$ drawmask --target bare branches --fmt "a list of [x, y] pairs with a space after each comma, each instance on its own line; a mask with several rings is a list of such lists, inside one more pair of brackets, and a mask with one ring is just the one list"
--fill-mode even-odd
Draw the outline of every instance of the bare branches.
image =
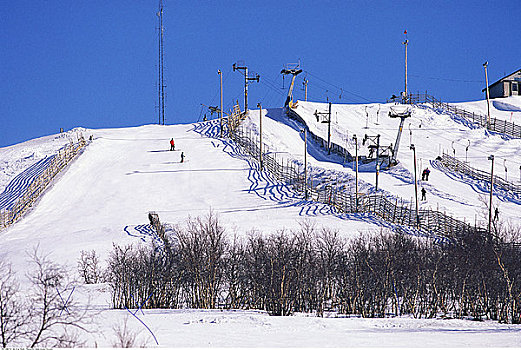
[[75, 288], [65, 269], [54, 263], [46, 256], [41, 255], [36, 247], [30, 255], [35, 268], [28, 276], [31, 288], [27, 296], [21, 295], [18, 283], [11, 268], [7, 263], [0, 261], [0, 338], [2, 347], [20, 346], [25, 347], [74, 347], [82, 344], [78, 339], [78, 332], [84, 331], [89, 318], [80, 309], [74, 300], [73, 292]]
[[[340, 232], [324, 228], [318, 229], [309, 222], [304, 222], [296, 231], [280, 230], [270, 236], [254, 231], [242, 239], [236, 236], [229, 242], [216, 216], [211, 213], [206, 218], [189, 219], [185, 228], [176, 228], [176, 240], [180, 243], [168, 250], [158, 250], [153, 247], [115, 247], [109, 263], [114, 306], [131, 308], [146, 307], [237, 308], [266, 310], [272, 315], [289, 315], [296, 312], [316, 313], [319, 317], [328, 312], [360, 315], [364, 317], [386, 317], [390, 315], [411, 315], [415, 317], [468, 317], [474, 319], [497, 319], [503, 322], [519, 322], [519, 312], [521, 308], [521, 251], [517, 245], [502, 244], [501, 235], [493, 239], [476, 233], [461, 232], [458, 244], [439, 245], [425, 239], [383, 231], [364, 235], [347, 243]], [[508, 237], [515, 237], [518, 232], [509, 232]]]
[[10, 265], [0, 259], [0, 338], [2, 347], [5, 348], [11, 345], [17, 339], [26, 335], [29, 318], [27, 311], [27, 306], [21, 298], [19, 285], [15, 278], [14, 274]]
[[85, 284], [96, 284], [102, 281], [102, 274], [98, 256], [96, 254], [95, 250], [90, 251], [86, 251], [82, 250], [80, 257], [78, 260], [78, 269], [79, 273]]
[[[84, 330], [84, 324], [86, 315], [85, 311], [81, 311], [75, 302], [72, 294], [74, 289], [73, 281], [69, 277], [64, 267], [58, 265], [54, 263], [46, 256], [40, 255], [36, 248], [30, 256], [35, 266], [35, 270], [28, 276], [33, 286], [33, 292], [30, 299], [31, 305], [31, 309], [30, 313], [32, 321], [32, 328], [28, 333], [30, 340], [30, 347], [53, 346], [60, 346], [64, 344], [70, 346], [77, 343], [77, 341], [74, 334], [70, 333], [69, 329], [74, 328]], [[57, 333], [58, 328], [62, 328], [62, 332]], [[65, 299], [63, 295], [68, 295], [69, 297]]]

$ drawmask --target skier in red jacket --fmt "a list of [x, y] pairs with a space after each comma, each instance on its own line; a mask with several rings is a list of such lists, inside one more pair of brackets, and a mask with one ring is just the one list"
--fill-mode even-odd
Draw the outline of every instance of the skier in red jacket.
[[175, 143], [173, 137], [170, 141], [170, 145], [171, 145], [170, 151], [175, 151]]

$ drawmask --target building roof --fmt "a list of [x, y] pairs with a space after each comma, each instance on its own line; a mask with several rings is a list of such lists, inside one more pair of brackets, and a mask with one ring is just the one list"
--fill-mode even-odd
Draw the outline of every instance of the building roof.
[[[497, 84], [502, 81], [503, 81], [510, 76], [515, 74], [521, 71], [521, 68], [505, 76], [492, 84], [489, 85], [489, 89], [493, 86]], [[486, 88], [485, 88], [481, 91], [484, 92], [486, 91]]]

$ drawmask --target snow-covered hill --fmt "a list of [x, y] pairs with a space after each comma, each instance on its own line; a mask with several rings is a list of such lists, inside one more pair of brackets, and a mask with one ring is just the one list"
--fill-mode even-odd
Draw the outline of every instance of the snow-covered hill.
[[[102, 255], [112, 248], [112, 242], [127, 243], [139, 241], [140, 232], [133, 230], [134, 226], [148, 223], [148, 211], [156, 211], [163, 222], [175, 224], [184, 221], [190, 216], [203, 216], [211, 210], [218, 214], [230, 233], [244, 234], [255, 228], [269, 233], [278, 229], [294, 227], [300, 221], [311, 218], [319, 224], [342, 230], [346, 222], [332, 214], [329, 207], [303, 201], [285, 186], [276, 182], [271, 176], [251, 169], [247, 157], [227, 139], [220, 140], [204, 137], [204, 130], [213, 126], [211, 121], [203, 125], [147, 126], [132, 128], [84, 131], [85, 136], [93, 135], [93, 141], [84, 152], [54, 183], [31, 212], [22, 220], [0, 233], [3, 241], [2, 250], [19, 266], [24, 266], [25, 250], [39, 243], [43, 250], [51, 252], [62, 262], [74, 265], [81, 250], [95, 249]], [[348, 235], [377, 228], [376, 225], [361, 220], [351, 223]], [[33, 142], [30, 146], [33, 151], [47, 150], [48, 139], [41, 139], [40, 144]], [[171, 137], [176, 140], [176, 151], [168, 151]], [[186, 157], [184, 163], [180, 163], [181, 151]], [[10, 164], [13, 160], [7, 156], [5, 160]]]
[[[339, 215], [329, 206], [305, 201], [269, 174], [259, 171], [251, 159], [229, 140], [206, 136], [215, 133], [219, 121], [210, 121], [205, 123], [167, 126], [148, 125], [132, 128], [72, 131], [68, 134], [53, 135], [0, 149], [0, 193], [23, 170], [53, 154], [77, 131], [94, 138], [82, 155], [57, 177], [32, 210], [19, 222], [0, 232], [0, 255], [11, 262], [21, 276], [27, 269], [27, 252], [37, 245], [55, 260], [74, 269], [81, 250], [96, 250], [104, 260], [113, 244], [138, 243], [152, 239], [140, 225], [148, 223], [147, 212], [155, 211], [163, 222], [175, 224], [182, 222], [189, 216], [201, 216], [213, 209], [230, 234], [246, 235], [253, 228], [269, 233], [282, 228], [294, 228], [305, 219], [338, 230], [347, 237], [379, 230], [376, 219], [361, 215]], [[470, 323], [466, 321], [418, 321], [409, 319], [375, 320], [345, 319], [310, 319], [305, 317], [271, 318], [262, 313], [241, 311], [164, 311], [147, 310], [143, 317], [156, 333], [161, 346], [361, 346], [366, 345], [435, 346], [452, 345], [483, 346], [520, 345], [521, 331], [517, 326], [504, 327], [494, 323]], [[487, 195], [483, 184], [447, 173], [433, 162], [442, 151], [470, 161], [472, 166], [488, 171], [490, 164], [486, 157], [496, 155], [496, 171], [504, 178], [506, 166], [508, 180], [520, 184], [521, 140], [509, 138], [474, 127], [425, 106], [416, 106], [404, 127], [398, 157], [398, 166], [380, 173], [379, 186], [381, 191], [409, 200], [414, 196], [413, 159], [410, 144], [416, 144], [419, 171], [428, 166], [432, 171], [428, 182], [420, 183], [427, 191], [427, 198], [420, 207], [438, 209], [468, 222], [483, 219], [483, 204], [479, 198]], [[361, 140], [365, 134], [381, 136], [381, 145], [395, 144], [399, 120], [387, 117], [391, 104], [332, 105], [332, 141], [354, 152], [353, 133]], [[303, 163], [303, 137], [298, 123], [285, 117], [280, 109], [263, 110], [263, 140], [280, 158]], [[353, 165], [338, 157], [328, 157], [324, 149], [309, 141], [308, 160], [315, 181], [340, 178], [353, 182], [354, 177]], [[108, 310], [99, 319], [99, 336], [89, 336], [89, 345], [111, 346], [111, 326], [129, 314], [124, 310]], [[327, 112], [327, 104], [299, 101], [296, 110], [315, 134], [327, 139], [327, 124], [317, 122], [314, 111]], [[521, 98], [511, 98], [494, 101], [492, 112], [498, 118], [507, 118], [521, 124]], [[503, 193], [494, 203], [499, 206], [502, 219], [518, 226], [521, 222], [519, 199]], [[81, 296], [92, 295], [97, 309], [109, 309], [107, 290], [100, 288], [77, 288]], [[361, 174], [361, 192], [374, 192], [375, 172], [368, 165]], [[259, 112], [251, 111], [246, 123], [255, 132], [259, 131]], [[462, 108], [483, 113], [484, 101], [459, 104]], [[171, 137], [176, 140], [176, 151], [168, 151]], [[130, 317], [134, 330], [142, 326]], [[367, 148], [360, 145], [360, 154], [367, 154]], [[181, 153], [185, 154], [185, 162], [180, 163]]]
[[[431, 171], [429, 181], [420, 181], [420, 185], [427, 190], [427, 200], [421, 202], [420, 208], [430, 208], [445, 211], [455, 217], [470, 222], [483, 220], [484, 205], [479, 198], [487, 195], [487, 184], [467, 178], [461, 178], [445, 171], [433, 160], [444, 152], [463, 161], [468, 160], [473, 167], [490, 173], [491, 163], [488, 159], [489, 155], [495, 155], [495, 174], [507, 179], [517, 185], [521, 185], [521, 139], [505, 137], [498, 133], [493, 133], [433, 109], [427, 105], [412, 107], [412, 116], [405, 121], [398, 154], [399, 163], [396, 167], [380, 172], [379, 185], [382, 190], [409, 200], [414, 197], [414, 162], [413, 153], [409, 146], [414, 143], [416, 150], [418, 178], [421, 179], [421, 171], [428, 166]], [[380, 135], [380, 144], [384, 146], [395, 145], [400, 119], [396, 118], [389, 118], [388, 113], [393, 104], [371, 105], [332, 105], [331, 140], [347, 149], [354, 155], [354, 143], [352, 136], [356, 134], [359, 141], [359, 155], [368, 155], [368, 147], [360, 144], [365, 134], [372, 136]], [[327, 140], [327, 123], [317, 122], [314, 112], [327, 112], [328, 104], [299, 101], [295, 111], [305, 120], [311, 131]], [[498, 206], [504, 220], [519, 224], [521, 199], [507, 193], [499, 196], [493, 204]], [[321, 161], [320, 166], [352, 173], [352, 164], [335, 164], [329, 161]], [[471, 110], [474, 106], [481, 106], [476, 112], [482, 112], [483, 105], [486, 111], [486, 101], [459, 104], [460, 108]], [[365, 182], [375, 185], [375, 169], [359, 174]], [[514, 97], [495, 102], [521, 107], [521, 99]], [[491, 108], [492, 117], [504, 117], [504, 111]], [[521, 112], [513, 112], [515, 120], [521, 125]], [[301, 151], [293, 148], [290, 152], [296, 157], [300, 157]], [[317, 164], [317, 159], [311, 158], [311, 165]]]

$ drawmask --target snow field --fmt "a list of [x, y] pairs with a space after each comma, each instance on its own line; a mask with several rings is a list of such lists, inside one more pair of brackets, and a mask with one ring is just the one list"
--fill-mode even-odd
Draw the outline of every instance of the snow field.
[[[484, 207], [479, 197], [487, 196], [488, 191], [481, 191], [487, 186], [469, 178], [464, 181], [453, 181], [457, 176], [447, 173], [438, 167], [434, 159], [444, 151], [462, 160], [468, 159], [471, 166], [490, 172], [490, 162], [487, 158], [491, 154], [495, 155], [495, 174], [504, 178], [506, 166], [509, 181], [519, 184], [519, 167], [521, 163], [521, 140], [504, 137], [496, 133], [491, 133], [482, 128], [471, 127], [454, 120], [449, 116], [424, 106], [412, 108], [412, 116], [405, 121], [398, 156], [400, 164], [392, 169], [380, 172], [379, 187], [385, 191], [409, 201], [414, 199], [414, 168], [413, 153], [409, 146], [413, 143], [416, 148], [418, 179], [421, 179], [421, 171], [428, 166], [431, 171], [429, 181], [420, 181], [419, 185], [427, 190], [427, 200], [420, 203], [422, 209], [435, 209], [449, 213], [458, 219], [473, 223], [482, 220]], [[380, 144], [386, 146], [395, 143], [400, 118], [392, 119], [387, 116], [392, 104], [372, 105], [332, 105], [332, 114], [331, 137], [332, 141], [345, 147], [354, 155], [354, 142], [351, 137], [356, 134], [359, 141], [359, 155], [367, 155], [368, 151], [367, 146], [362, 146], [361, 141], [365, 135], [381, 135]], [[327, 104], [299, 101], [298, 106], [295, 110], [306, 122], [311, 131], [327, 140], [327, 123], [316, 122], [314, 111], [327, 112]], [[497, 197], [494, 205], [498, 205], [503, 219], [514, 224], [519, 224], [519, 199], [506, 195]], [[310, 165], [344, 172], [353, 176], [353, 164], [339, 164], [334, 161], [311, 157], [308, 161]], [[292, 146], [273, 137], [268, 136], [270, 142], [285, 150], [294, 158], [302, 159], [300, 147]], [[374, 186], [375, 180], [375, 170], [369, 171], [360, 171], [360, 179]], [[508, 103], [521, 103], [515, 98]], [[471, 141], [468, 152], [464, 151]], [[254, 117], [251, 122], [257, 123]]]
[[[86, 131], [85, 135], [93, 134], [94, 140], [46, 192], [32, 211], [16, 224], [0, 233], [3, 240], [2, 250], [20, 271], [26, 267], [26, 251], [37, 245], [45, 252], [50, 252], [58, 262], [75, 267], [81, 250], [96, 250], [103, 260], [112, 248], [112, 243], [125, 244], [142, 241], [124, 232], [126, 226], [148, 224], [148, 211], [157, 211], [162, 222], [174, 224], [182, 223], [190, 216], [202, 216], [213, 210], [227, 229], [227, 234], [245, 234], [253, 228], [269, 233], [278, 229], [295, 227], [300, 220], [309, 219], [320, 225], [338, 229], [348, 235], [379, 228], [374, 223], [362, 221], [352, 221], [346, 230], [346, 221], [332, 215], [328, 206], [303, 201], [282, 184], [277, 183], [268, 175], [252, 169], [246, 156], [241, 154], [228, 140], [210, 139], [193, 130], [194, 125], [159, 126], [151, 125], [134, 128]], [[176, 151], [168, 151], [171, 136], [176, 140]], [[185, 163], [179, 163], [181, 151], [186, 155]], [[215, 128], [215, 123], [208, 122], [206, 128]]]
[[[347, 236], [370, 233], [380, 228], [371, 218], [338, 215], [327, 206], [304, 201], [269, 175], [258, 170], [257, 165], [228, 140], [205, 137], [218, 134], [218, 120], [199, 124], [166, 126], [148, 125], [135, 128], [84, 130], [85, 138], [93, 134], [94, 140], [66, 171], [56, 178], [33, 209], [21, 220], [1, 233], [0, 255], [12, 262], [20, 277], [29, 269], [26, 252], [36, 246], [58, 263], [67, 265], [73, 274], [81, 250], [96, 250], [103, 263], [113, 243], [125, 244], [149, 241], [152, 235], [147, 228], [149, 211], [156, 211], [164, 223], [182, 224], [188, 216], [201, 216], [213, 209], [229, 234], [245, 234], [253, 228], [269, 233], [282, 228], [294, 228], [304, 219], [339, 230]], [[409, 317], [386, 319], [320, 318], [297, 315], [293, 317], [271, 317], [261, 311], [176, 310], [143, 310], [135, 313], [153, 332], [161, 347], [188, 346], [254, 347], [261, 346], [286, 347], [414, 346], [421, 347], [456, 346], [519, 346], [521, 342], [520, 326], [462, 320], [416, 320]], [[411, 142], [417, 146], [419, 170], [428, 165], [432, 171], [428, 183], [421, 183], [428, 190], [427, 199], [421, 206], [444, 209], [470, 221], [480, 210], [479, 187], [471, 181], [458, 178], [436, 167], [433, 161], [442, 148], [451, 152], [454, 145], [457, 157], [463, 157], [467, 140], [471, 141], [468, 156], [474, 166], [487, 170], [489, 152], [512, 163], [519, 162], [520, 140], [503, 138], [479, 128], [472, 129], [428, 108], [415, 108], [410, 121], [406, 121], [399, 153], [400, 164], [390, 171], [380, 173], [380, 187], [387, 193], [409, 199], [414, 193]], [[78, 285], [74, 296], [85, 306], [89, 296], [92, 313], [99, 312], [92, 333], [83, 336], [87, 346], [112, 346], [115, 340], [113, 327], [128, 317], [128, 324], [148, 346], [156, 346], [147, 328], [126, 310], [110, 310], [110, 292], [105, 284], [92, 286]], [[365, 105], [333, 106], [333, 141], [353, 149], [351, 138], [355, 132], [360, 141], [365, 133], [382, 135], [381, 145], [394, 144], [398, 122], [387, 117], [383, 104], [376, 124], [377, 105], [368, 106], [370, 117], [366, 123]], [[263, 139], [278, 156], [303, 163], [303, 144], [299, 125], [282, 117], [280, 110], [263, 110]], [[3, 189], [19, 172], [54, 152], [55, 135], [22, 144], [0, 149], [0, 171], [3, 175]], [[354, 170], [340, 159], [327, 157], [323, 149], [310, 143], [308, 150], [308, 161], [316, 180], [338, 178], [353, 182]], [[325, 138], [326, 124], [317, 124], [312, 112], [320, 107], [324, 111], [327, 105], [300, 101], [297, 111], [305, 118], [310, 128]], [[505, 194], [498, 200], [502, 217], [519, 224], [519, 205]], [[359, 174], [363, 182], [362, 191], [370, 192], [375, 174], [366, 169]], [[259, 111], [252, 111], [247, 123], [256, 131]], [[13, 164], [29, 153], [34, 155], [17, 168]], [[177, 151], [168, 151], [170, 137], [175, 138]], [[181, 151], [186, 154], [186, 163], [179, 163]]]
[[[141, 311], [133, 310], [104, 310], [96, 318], [96, 330], [85, 338], [86, 346], [112, 347], [115, 341], [114, 326], [123, 324], [126, 318], [128, 329], [137, 334], [137, 345], [145, 344], [149, 347], [156, 347], [155, 337], [161, 347], [287, 347], [295, 348], [356, 347], [489, 347], [519, 346], [521, 342], [521, 329], [515, 325], [506, 325], [491, 321], [480, 322], [450, 319], [415, 319], [408, 317], [377, 319], [349, 318], [335, 317], [334, 313], [321, 318], [306, 314], [299, 314], [289, 317], [273, 317], [262, 311], [250, 310], [145, 310]], [[105, 284], [96, 286], [85, 286], [80, 292], [83, 297], [93, 294], [93, 305], [103, 306], [109, 297]], [[134, 313], [146, 326], [146, 327], [130, 313]]]

